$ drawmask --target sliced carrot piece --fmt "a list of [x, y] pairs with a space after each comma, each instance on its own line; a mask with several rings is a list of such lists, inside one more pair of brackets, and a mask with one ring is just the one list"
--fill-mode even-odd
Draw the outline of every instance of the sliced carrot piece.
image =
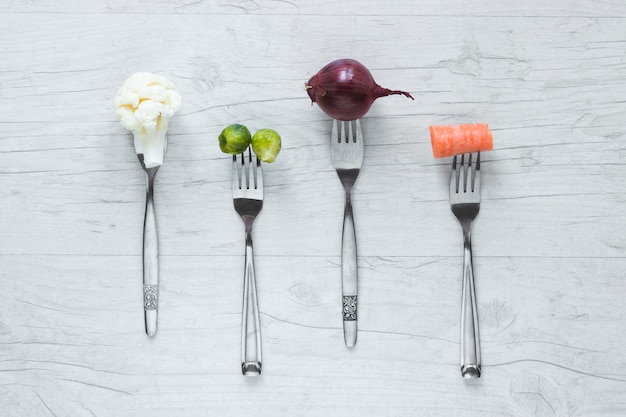
[[493, 150], [493, 143], [492, 134], [487, 124], [464, 124], [452, 126], [430, 126], [430, 131], [433, 154], [435, 158], [441, 158], [466, 153], [490, 150]]

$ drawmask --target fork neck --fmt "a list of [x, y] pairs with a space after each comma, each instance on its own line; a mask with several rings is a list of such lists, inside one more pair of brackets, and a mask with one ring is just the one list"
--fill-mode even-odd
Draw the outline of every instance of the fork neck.
[[355, 181], [349, 178], [343, 178], [341, 182], [345, 193], [347, 198], [345, 199], [350, 200], [351, 196], [351, 192], [354, 185]]
[[246, 241], [246, 245], [252, 245], [252, 228], [255, 217], [246, 215], [242, 216], [241, 216], [244, 222], [245, 227]]
[[148, 193], [150, 193], [153, 187], [154, 183], [155, 176], [158, 170], [159, 166], [154, 167], [150, 168], [145, 168], [144, 171], [146, 175], [146, 184]]
[[338, 170], [340, 180], [346, 193], [350, 193], [356, 181], [359, 171], [358, 169], [349, 169], [345, 170]]
[[345, 187], [344, 185], [345, 195], [345, 204], [347, 205], [351, 205], [351, 191], [352, 187]]
[[472, 221], [470, 220], [464, 220], [460, 222], [463, 231], [464, 241], [466, 244], [470, 244], [471, 240], [471, 225]]

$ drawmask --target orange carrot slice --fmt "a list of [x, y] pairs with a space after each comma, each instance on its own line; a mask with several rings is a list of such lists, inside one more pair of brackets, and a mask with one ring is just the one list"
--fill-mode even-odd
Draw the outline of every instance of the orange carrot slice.
[[464, 124], [452, 126], [430, 126], [430, 131], [433, 154], [435, 158], [441, 158], [461, 154], [489, 150], [493, 150], [493, 145], [492, 134], [487, 124]]

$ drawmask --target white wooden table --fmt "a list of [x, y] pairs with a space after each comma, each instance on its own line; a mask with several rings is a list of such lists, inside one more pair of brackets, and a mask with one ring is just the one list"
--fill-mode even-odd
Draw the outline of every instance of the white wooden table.
[[[626, 209], [626, 6], [622, 0], [547, 2], [431, 1], [140, 1], [3, 1], [0, 17], [0, 416], [221, 416], [626, 416]], [[355, 350], [344, 348], [340, 310], [340, 243], [343, 195], [329, 156], [330, 119], [307, 98], [302, 84], [328, 61], [352, 56], [367, 65], [380, 85], [412, 92], [415, 102], [396, 96], [378, 100], [363, 121], [366, 142], [365, 163], [354, 192], [360, 271], [360, 333]], [[145, 180], [133, 150], [131, 134], [119, 125], [111, 100], [124, 80], [135, 71], [153, 71], [172, 79], [184, 98], [183, 110], [172, 120], [167, 160], [157, 176], [156, 197], [161, 257], [160, 331], [152, 340], [143, 333], [141, 244]], [[461, 229], [449, 211], [447, 189], [450, 160], [432, 159], [428, 125], [488, 122], [494, 133], [495, 149], [483, 155], [483, 199], [473, 238], [483, 356], [483, 379], [461, 380], [459, 369], [459, 331], [462, 249]], [[256, 380], [240, 376], [240, 320], [243, 265], [243, 224], [232, 208], [229, 158], [218, 150], [217, 136], [223, 127], [236, 121], [254, 130], [269, 126], [282, 133], [284, 148], [275, 165], [265, 165], [265, 206], [255, 226], [255, 245], [264, 352], [264, 374]]]

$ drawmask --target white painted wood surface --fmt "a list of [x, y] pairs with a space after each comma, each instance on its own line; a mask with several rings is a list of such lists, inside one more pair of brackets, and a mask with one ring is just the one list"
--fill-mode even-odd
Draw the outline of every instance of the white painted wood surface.
[[[511, 2], [407, 1], [144, 1], [56, 2], [5, 0], [0, 9], [0, 411], [2, 416], [438, 416], [626, 416], [626, 236], [626, 102], [626, 5], [621, 1]], [[329, 118], [309, 102], [302, 84], [324, 64], [339, 57], [354, 57], [368, 66], [381, 86], [412, 91], [415, 102], [396, 96], [377, 101], [363, 122], [367, 146], [363, 170], [354, 192], [360, 271], [360, 330], [358, 346], [350, 352], [343, 345], [339, 308], [342, 189], [332, 168], [328, 150]], [[143, 178], [129, 136], [115, 117], [111, 99], [126, 77], [142, 69], [172, 78], [183, 95], [184, 109], [172, 120], [167, 161], [157, 176], [156, 199], [161, 251], [161, 309], [158, 335], [150, 340], [143, 332], [141, 293], [141, 230], [144, 200]], [[485, 121], [493, 129], [496, 149], [484, 155], [482, 210], [473, 232], [484, 369], [482, 380], [466, 382], [458, 374], [462, 234], [446, 203], [449, 160], [432, 160], [427, 125]], [[284, 150], [275, 164], [265, 166], [266, 201], [254, 233], [263, 336], [264, 376], [245, 379], [239, 373], [240, 314], [243, 267], [243, 225], [231, 206], [229, 158], [219, 152], [216, 138], [223, 127], [237, 121], [252, 128], [273, 127], [283, 135]]]

